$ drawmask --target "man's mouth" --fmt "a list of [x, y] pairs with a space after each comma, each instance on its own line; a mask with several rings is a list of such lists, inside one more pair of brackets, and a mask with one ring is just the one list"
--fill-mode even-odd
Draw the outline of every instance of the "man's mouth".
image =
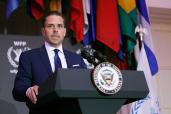
[[52, 35], [52, 37], [61, 37], [58, 35]]

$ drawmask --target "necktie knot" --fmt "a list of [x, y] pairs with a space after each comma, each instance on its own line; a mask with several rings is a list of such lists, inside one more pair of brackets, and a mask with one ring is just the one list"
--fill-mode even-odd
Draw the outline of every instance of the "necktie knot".
[[58, 54], [59, 50], [58, 49], [54, 49], [55, 55]]
[[55, 70], [59, 69], [57, 68], [62, 68], [61, 62], [58, 54], [59, 50], [58, 49], [54, 49], [55, 54], [54, 58]]

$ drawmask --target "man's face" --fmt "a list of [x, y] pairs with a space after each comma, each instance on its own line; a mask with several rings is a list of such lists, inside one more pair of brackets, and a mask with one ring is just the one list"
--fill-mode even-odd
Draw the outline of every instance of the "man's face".
[[42, 31], [42, 34], [46, 41], [54, 47], [56, 47], [60, 44], [61, 44], [65, 36], [66, 32], [66, 28], [64, 26], [64, 21], [62, 17], [55, 15], [51, 15], [47, 17], [45, 22], [44, 25], [44, 26], [41, 31]]

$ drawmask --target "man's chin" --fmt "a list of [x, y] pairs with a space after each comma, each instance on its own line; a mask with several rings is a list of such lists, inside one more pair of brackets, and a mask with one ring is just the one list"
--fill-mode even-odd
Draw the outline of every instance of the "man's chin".
[[54, 47], [55, 47], [59, 46], [61, 43], [62, 42], [57, 41], [59, 42], [54, 42], [50, 44]]

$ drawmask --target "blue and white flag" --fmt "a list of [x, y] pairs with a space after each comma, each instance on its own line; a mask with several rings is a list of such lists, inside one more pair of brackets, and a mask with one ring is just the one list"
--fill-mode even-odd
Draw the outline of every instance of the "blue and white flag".
[[149, 89], [149, 93], [147, 97], [143, 99], [132, 103], [131, 110], [130, 114], [160, 114], [159, 100], [158, 98], [156, 84], [156, 76], [152, 76], [150, 69], [150, 66], [147, 64], [149, 64], [147, 54], [145, 47], [148, 46], [144, 43], [142, 43], [142, 47], [139, 55], [139, 59], [137, 69], [139, 71], [144, 71], [145, 76]]
[[7, 0], [6, 3], [6, 18], [8, 18], [11, 14], [19, 5], [19, 0]]
[[95, 0], [83, 0], [83, 5], [84, 21], [84, 26], [83, 31], [84, 29], [84, 34], [83, 45], [86, 46], [90, 44], [91, 42], [95, 41]]
[[141, 100], [132, 103], [130, 114], [160, 114], [160, 112], [159, 101], [157, 93], [156, 77], [155, 75], [158, 71], [158, 66], [156, 58], [154, 52], [152, 39], [151, 34], [150, 23], [148, 15], [148, 11], [146, 5], [145, 0], [137, 0], [137, 7], [139, 11], [139, 25], [140, 23], [142, 27], [146, 29], [147, 33], [145, 34], [143, 34], [142, 40], [142, 46], [140, 51], [138, 53], [137, 51], [135, 52], [138, 64], [137, 69], [139, 71], [144, 71], [145, 77], [148, 85], [149, 91], [149, 93], [147, 97]]
[[144, 47], [146, 52], [148, 61], [149, 62], [150, 70], [153, 77], [158, 71], [158, 66], [156, 58], [154, 52], [153, 44], [152, 39], [151, 31], [150, 27], [150, 23], [149, 19], [148, 12], [145, 0], [137, 0], [137, 6], [139, 13], [139, 22], [142, 26], [142, 27], [146, 29], [147, 33], [148, 34], [143, 34], [144, 38], [143, 36], [143, 40], [146, 46]]

